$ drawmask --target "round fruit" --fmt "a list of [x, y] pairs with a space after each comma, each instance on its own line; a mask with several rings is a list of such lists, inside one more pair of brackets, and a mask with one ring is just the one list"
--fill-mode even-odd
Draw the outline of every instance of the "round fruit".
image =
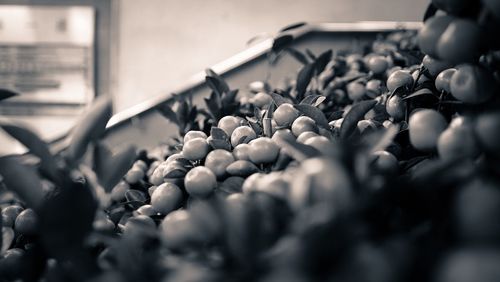
[[255, 96], [250, 99], [251, 103], [252, 103], [257, 107], [262, 108], [268, 105], [269, 105], [272, 100], [272, 97], [268, 94], [264, 92], [260, 92], [256, 94], [255, 95]]
[[302, 133], [297, 137], [296, 141], [300, 143], [303, 143], [308, 139], [315, 136], [319, 136], [318, 134], [312, 131], [307, 131]]
[[428, 55], [425, 55], [422, 61], [422, 65], [426, 68], [428, 72], [432, 77], [436, 77], [442, 71], [450, 68], [454, 65], [448, 62], [439, 60]]
[[376, 159], [374, 163], [374, 166], [377, 172], [380, 172], [386, 175], [392, 175], [398, 172], [399, 166], [397, 158], [392, 154], [386, 151], [378, 151], [373, 153], [373, 155]]
[[305, 140], [304, 144], [312, 147], [318, 150], [322, 155], [330, 157], [335, 157], [339, 155], [338, 149], [327, 137], [323, 136], [313, 136]]
[[[447, 129], [442, 132], [438, 140], [437, 147], [440, 158], [444, 160], [449, 160], [465, 158], [475, 158], [479, 153], [479, 146], [474, 135], [474, 130], [472, 122], [467, 119], [467, 120], [460, 123], [461, 124], [452, 126], [452, 124], [457, 124], [457, 122], [452, 121]], [[459, 119], [464, 120], [463, 116], [458, 118]]]
[[438, 57], [446, 61], [454, 63], [471, 62], [478, 58], [481, 52], [482, 46], [482, 31], [478, 24], [474, 21], [466, 19], [454, 19], [449, 25], [438, 41], [437, 50]]
[[365, 87], [366, 89], [366, 93], [370, 98], [374, 98], [382, 94], [382, 81], [381, 81], [377, 79], [372, 79], [367, 82]]
[[222, 149], [216, 149], [208, 154], [205, 161], [205, 166], [211, 170], [215, 175], [219, 179], [226, 175], [226, 169], [229, 165], [235, 161], [234, 157], [233, 157], [232, 153]]
[[182, 149], [182, 154], [186, 159], [191, 160], [193, 161], [202, 159], [206, 156], [209, 151], [209, 145], [206, 140], [206, 138], [197, 137], [190, 140], [186, 143], [184, 145]]
[[202, 166], [198, 166], [190, 170], [186, 175], [184, 179], [184, 185], [186, 190], [190, 195], [195, 197], [202, 198], [209, 196], [217, 186], [217, 180], [215, 174], [211, 170], [206, 167]]
[[132, 167], [126, 174], [124, 177], [126, 182], [130, 184], [134, 184], [140, 181], [145, 175], [144, 171], [138, 168], [136, 168]]
[[134, 211], [134, 215], [141, 215], [152, 216], [157, 214], [157, 211], [151, 206], [153, 205], [142, 205], [142, 206], [138, 208], [138, 209]]
[[248, 160], [238, 160], [230, 164], [226, 169], [227, 173], [233, 176], [238, 176], [245, 177], [259, 171], [259, 170], [255, 165], [255, 164]]
[[399, 70], [394, 72], [388, 77], [387, 82], [387, 87], [390, 92], [391, 90], [391, 92], [400, 87], [404, 87], [409, 88], [413, 85], [414, 81], [412, 75], [407, 71], [403, 70]]
[[228, 136], [229, 137], [231, 137], [232, 134], [235, 129], [241, 125], [240, 121], [242, 121], [240, 119], [234, 116], [223, 116], [219, 121], [217, 127], [221, 128]]
[[307, 131], [311, 131], [316, 133], [320, 132], [317, 126], [315, 121], [311, 118], [306, 116], [299, 116], [293, 123], [291, 128], [292, 132], [295, 136], [299, 136], [302, 133]]
[[263, 173], [257, 172], [253, 174], [246, 178], [242, 186], [242, 192], [247, 194], [255, 190], [260, 179], [266, 174]]
[[130, 233], [132, 232], [139, 231], [145, 229], [152, 229], [156, 228], [156, 224], [152, 218], [148, 216], [144, 215], [138, 215], [136, 216], [130, 217], [127, 221], [124, 227], [124, 232]]
[[439, 57], [436, 50], [437, 44], [441, 36], [454, 18], [452, 16], [444, 15], [436, 15], [426, 21], [423, 27], [419, 31], [417, 39], [420, 49], [425, 53], [429, 55], [435, 57]]
[[267, 137], [260, 137], [254, 140], [249, 143], [250, 147], [249, 156], [251, 161], [255, 163], [255, 164], [268, 163], [275, 161], [279, 153], [279, 149], [280, 149], [272, 139]]
[[447, 122], [442, 114], [434, 110], [430, 109], [422, 109], [412, 114], [409, 120], [409, 136], [411, 144], [417, 149], [423, 151], [434, 151], [436, 148], [438, 139], [441, 133], [445, 130], [447, 126]]
[[466, 103], [477, 104], [485, 102], [493, 96], [497, 90], [495, 79], [486, 69], [478, 66], [467, 64], [464, 64], [457, 66], [457, 70], [450, 79], [450, 93], [456, 98]]
[[180, 188], [176, 185], [171, 183], [164, 183], [157, 187], [153, 192], [151, 196], [151, 205], [153, 209], [162, 214], [167, 214], [177, 208], [178, 208], [181, 203], [182, 199], [182, 192]]
[[235, 147], [241, 143], [247, 143], [251, 140], [255, 139], [257, 136], [255, 132], [251, 127], [247, 126], [238, 126], [233, 132], [231, 136], [231, 143], [233, 147]]
[[357, 122], [357, 128], [360, 133], [369, 132], [372, 130], [378, 129], [375, 123], [371, 120], [368, 120], [364, 119]]
[[38, 229], [38, 218], [36, 214], [33, 209], [28, 208], [21, 212], [17, 217], [15, 221], [15, 225], [14, 230], [19, 233], [21, 234], [30, 235], [34, 235], [37, 233]]
[[377, 75], [382, 74], [386, 71], [389, 65], [389, 64], [386, 58], [385, 57], [376, 55], [376, 56], [371, 57], [368, 62], [368, 67], [373, 73]]
[[346, 86], [348, 96], [352, 101], [356, 101], [361, 99], [365, 96], [366, 90], [365, 85], [362, 84], [358, 82], [351, 82]]
[[199, 238], [203, 238], [203, 235], [196, 224], [193, 222], [192, 217], [189, 211], [185, 210], [177, 210], [170, 213], [165, 217], [160, 226], [161, 233], [164, 243], [168, 248], [175, 249], [181, 249], [187, 247], [194, 241]]
[[474, 131], [480, 144], [485, 151], [492, 154], [496, 156], [500, 156], [500, 130], [499, 132], [500, 124], [500, 111], [492, 111], [490, 112], [483, 113], [477, 116], [475, 124]]
[[440, 72], [438, 76], [436, 77], [435, 84], [436, 89], [441, 92], [443, 91], [446, 93], [450, 93], [450, 85], [451, 77], [455, 74], [456, 70], [457, 69], [451, 68], [450, 69], [442, 70], [444, 71]]
[[233, 155], [236, 160], [250, 160], [249, 155], [250, 146], [248, 144], [244, 143], [237, 145], [233, 150]]
[[283, 127], [287, 127], [291, 126], [293, 122], [300, 114], [298, 110], [294, 108], [292, 104], [286, 103], [285, 103], [276, 108], [276, 109], [273, 114], [273, 118], [276, 122], [277, 126]]
[[387, 102], [386, 106], [386, 110], [389, 115], [394, 118], [395, 121], [399, 121], [404, 120], [407, 107], [406, 102], [400, 97], [396, 95], [393, 95]]
[[294, 141], [297, 139], [296, 138], [293, 134], [290, 129], [279, 129], [273, 134], [272, 139], [278, 146], [283, 147], [283, 145], [285, 141], [284, 140], [290, 141]]
[[19, 214], [23, 211], [23, 207], [16, 205], [11, 205], [1, 210], [2, 221], [2, 225], [8, 227], [13, 227], [16, 219]]
[[181, 153], [175, 153], [171, 155], [165, 160], [165, 162], [160, 163], [166, 165], [168, 163], [180, 158], [184, 158], [184, 155]]
[[[202, 131], [194, 130], [192, 130], [188, 132], [184, 135], [183, 142], [184, 144], [188, 142], [190, 140], [196, 138], [202, 138], [206, 139], [207, 137], [207, 135]], [[220, 124], [220, 121], [219, 122]]]

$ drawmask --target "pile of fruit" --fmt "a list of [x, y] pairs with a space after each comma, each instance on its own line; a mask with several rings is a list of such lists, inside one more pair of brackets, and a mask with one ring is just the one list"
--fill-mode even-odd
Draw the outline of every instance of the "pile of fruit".
[[[206, 83], [212, 92], [203, 105], [194, 105], [188, 97], [176, 96], [171, 103], [160, 105], [157, 110], [178, 126], [179, 135], [149, 151], [129, 147], [112, 150], [101, 140], [111, 113], [111, 100], [101, 96], [68, 136], [71, 142], [63, 151], [55, 153], [30, 130], [14, 124], [1, 124], [2, 129], [28, 147], [28, 155], [0, 157], [0, 198], [2, 234], [0, 244], [0, 281], [382, 281], [500, 281], [500, 115], [499, 92], [500, 56], [497, 41], [485, 39], [500, 25], [498, 1], [436, 0], [430, 5], [424, 27], [418, 32], [398, 31], [375, 40], [366, 53], [344, 51], [334, 54], [330, 49], [319, 55], [294, 49], [287, 44], [294, 39], [286, 30], [276, 38], [269, 58], [291, 55], [303, 64], [294, 80], [278, 87], [256, 80], [240, 91], [233, 89], [215, 72], [207, 70]], [[2, 89], [2, 99], [16, 94]]]

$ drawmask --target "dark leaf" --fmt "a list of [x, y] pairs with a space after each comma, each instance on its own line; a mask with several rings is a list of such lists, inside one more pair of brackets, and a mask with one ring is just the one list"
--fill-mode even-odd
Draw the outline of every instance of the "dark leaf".
[[297, 49], [289, 47], [284, 50], [289, 53], [291, 56], [304, 65], [308, 64], [309, 62], [309, 61], [306, 55], [305, 55]]
[[76, 125], [72, 130], [70, 136], [71, 143], [66, 150], [66, 157], [73, 165], [81, 159], [85, 152], [89, 143], [97, 139], [103, 135], [108, 121], [112, 115], [112, 101], [110, 96], [99, 96], [93, 104], [90, 109]]
[[145, 196], [144, 192], [137, 190], [133, 189], [129, 189], [125, 194], [125, 198], [130, 202], [131, 201], [136, 201], [141, 202], [143, 203], [147, 201], [147, 197]]
[[328, 121], [325, 116], [323, 112], [316, 107], [310, 105], [304, 104], [298, 104], [293, 106], [303, 114], [315, 120], [318, 125], [324, 128], [329, 129], [329, 126]]
[[289, 25], [286, 26], [281, 29], [280, 32], [288, 31], [294, 29], [301, 27], [307, 24], [306, 22], [298, 22], [300, 23], [296, 23]]
[[40, 239], [49, 255], [59, 260], [64, 260], [83, 250], [83, 244], [87, 234], [91, 231], [96, 209], [98, 205], [89, 187], [81, 183], [67, 183], [61, 191], [53, 197], [47, 200], [37, 212], [39, 216], [40, 228]]
[[402, 98], [402, 100], [405, 100], [420, 96], [425, 95], [431, 95], [435, 97], [436, 98], [438, 98], [431, 90], [427, 88], [423, 88], [407, 96]]
[[40, 167], [41, 171], [55, 181], [59, 181], [59, 175], [55, 159], [50, 152], [48, 147], [46, 143], [42, 140], [33, 132], [25, 128], [16, 125], [0, 124], [3, 130], [16, 139], [29, 149], [30, 153], [31, 153], [41, 159]]
[[225, 131], [220, 128], [213, 126], [211, 129], [210, 136], [215, 140], [229, 140], [229, 136], [227, 135]]
[[206, 81], [208, 85], [213, 91], [218, 93], [218, 94], [222, 95], [222, 93], [228, 93], [230, 90], [229, 86], [221, 76], [220, 76], [212, 70], [210, 69], [206, 69]]
[[231, 145], [228, 140], [212, 139], [208, 141], [210, 145], [213, 149], [223, 149], [229, 151], [231, 150]]
[[209, 98], [204, 98], [206, 104], [208, 109], [212, 115], [215, 119], [219, 119], [221, 117], [220, 115], [222, 104], [221, 97], [214, 92], [212, 92]]
[[5, 226], [3, 226], [2, 229], [2, 236], [0, 239], [0, 247], [1, 245], [0, 255], [4, 255], [2, 254], [9, 249], [13, 242], [15, 237], [14, 231], [12, 228]]
[[224, 107], [235, 103], [235, 99], [238, 92], [238, 89], [235, 89], [230, 91], [223, 97], [222, 102], [222, 106]]
[[16, 96], [20, 95], [19, 94], [10, 90], [6, 89], [4, 89], [0, 88], [0, 101]]
[[313, 62], [304, 66], [303, 67], [298, 74], [296, 87], [297, 95], [296, 94], [297, 100], [301, 100], [304, 95], [309, 84], [314, 75], [315, 66]]
[[165, 104], [160, 104], [157, 108], [157, 109], [165, 118], [178, 125], [179, 125], [179, 121], [176, 114], [169, 105]]
[[0, 173], [7, 188], [15, 193], [26, 203], [28, 207], [37, 208], [43, 200], [44, 196], [42, 186], [39, 177], [34, 169], [23, 164], [16, 157], [8, 156], [0, 157]]
[[349, 138], [356, 128], [359, 121], [363, 119], [365, 114], [375, 106], [377, 102], [373, 100], [369, 100], [365, 101], [362, 101], [358, 103], [353, 105], [351, 109], [344, 118], [341, 126], [340, 133], [340, 137], [344, 139]]
[[316, 55], [309, 49], [307, 47], [305, 51], [308, 56], [314, 61], [316, 60]]
[[221, 183], [218, 187], [218, 189], [222, 190], [227, 193], [230, 194], [237, 193], [241, 193], [242, 191], [242, 186], [245, 179], [241, 177], [237, 176], [232, 176], [230, 177], [229, 177]]
[[[117, 184], [132, 166], [137, 157], [137, 151], [134, 145], [130, 145], [109, 157], [109, 154], [107, 160], [102, 160], [102, 164], [99, 165], [100, 169], [96, 171], [100, 183], [107, 192], [111, 191], [113, 187]], [[110, 153], [105, 153], [106, 155]]]
[[274, 102], [278, 107], [283, 104], [288, 102], [283, 96], [274, 92], [273, 92], [270, 94]]
[[316, 73], [320, 73], [325, 69], [326, 65], [330, 62], [332, 58], [333, 52], [332, 50], [328, 50], [320, 55], [315, 61], [314, 63], [316, 67]]
[[430, 2], [427, 7], [424, 14], [423, 21], [424, 22], [428, 20], [430, 18], [435, 15], [438, 10], [438, 8], [431, 2]]
[[263, 113], [262, 112], [258, 107], [254, 107], [254, 116], [259, 122], [261, 121], [263, 117]]
[[311, 146], [300, 143], [294, 140], [283, 139], [284, 142], [283, 142], [282, 146], [290, 156], [294, 159], [298, 161], [301, 161], [309, 158], [316, 157], [320, 156], [321, 154], [318, 150]]
[[173, 170], [169, 170], [165, 175], [164, 173], [164, 178], [182, 178], [186, 175], [187, 171], [184, 169], [171, 169]]
[[301, 104], [311, 105], [315, 107], [316, 107], [323, 102], [326, 98], [325, 96], [312, 94], [305, 97], [300, 103]]
[[279, 36], [274, 39], [273, 44], [270, 52], [277, 53], [285, 48], [285, 46], [291, 43], [294, 39], [293, 35], [285, 34], [280, 36]]
[[378, 142], [373, 145], [370, 151], [370, 152], [375, 153], [373, 152], [384, 150], [391, 144], [398, 133], [399, 131], [398, 126], [394, 125], [392, 125], [388, 128], [387, 128], [381, 138], [379, 138]]
[[344, 112], [343, 110], [339, 110], [339, 111], [332, 112], [329, 117], [328, 120], [331, 121], [339, 119], [343, 117]]
[[259, 124], [260, 123], [249, 121], [249, 123], [252, 128], [255, 132], [257, 136], [259, 136], [263, 133], [263, 129], [262, 128]]
[[274, 102], [275, 101], [271, 101], [268, 106], [267, 109], [265, 116], [265, 118], [270, 118], [270, 120], [273, 116], [273, 114], [276, 108], [276, 106]]
[[179, 120], [179, 124], [181, 128], [183, 128], [190, 122], [189, 117], [190, 109], [188, 104], [187, 101], [183, 101], [178, 103], [178, 108], [177, 106], [176, 114]]

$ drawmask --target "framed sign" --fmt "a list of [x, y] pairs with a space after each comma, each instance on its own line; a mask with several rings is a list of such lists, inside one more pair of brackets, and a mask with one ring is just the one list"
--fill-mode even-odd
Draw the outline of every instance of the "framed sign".
[[95, 96], [94, 73], [94, 64], [95, 12], [93, 8], [88, 6], [26, 6], [4, 5], [0, 7], [0, 87], [13, 90], [21, 94], [17, 97], [10, 99], [0, 107], [0, 114], [19, 114], [24, 109], [19, 105], [24, 105], [25, 111], [37, 109], [29, 107], [39, 104], [75, 105], [84, 105]]

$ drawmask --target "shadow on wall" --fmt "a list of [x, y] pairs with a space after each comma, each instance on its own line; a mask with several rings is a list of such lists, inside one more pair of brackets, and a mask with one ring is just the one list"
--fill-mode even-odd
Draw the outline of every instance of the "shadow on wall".
[[223, 0], [204, 1], [200, 0], [177, 1], [171, 0], [150, 0], [146, 1], [120, 0], [118, 9], [120, 21], [119, 28], [119, 43], [118, 75], [114, 92], [116, 96], [116, 110], [124, 109], [153, 96], [163, 93], [185, 81], [192, 75], [245, 49], [247, 41], [257, 35], [271, 35], [282, 27], [295, 22], [341, 22], [364, 21], [419, 21], [429, 0], [289, 0], [285, 1], [271, 0], [243, 0], [239, 1]]

